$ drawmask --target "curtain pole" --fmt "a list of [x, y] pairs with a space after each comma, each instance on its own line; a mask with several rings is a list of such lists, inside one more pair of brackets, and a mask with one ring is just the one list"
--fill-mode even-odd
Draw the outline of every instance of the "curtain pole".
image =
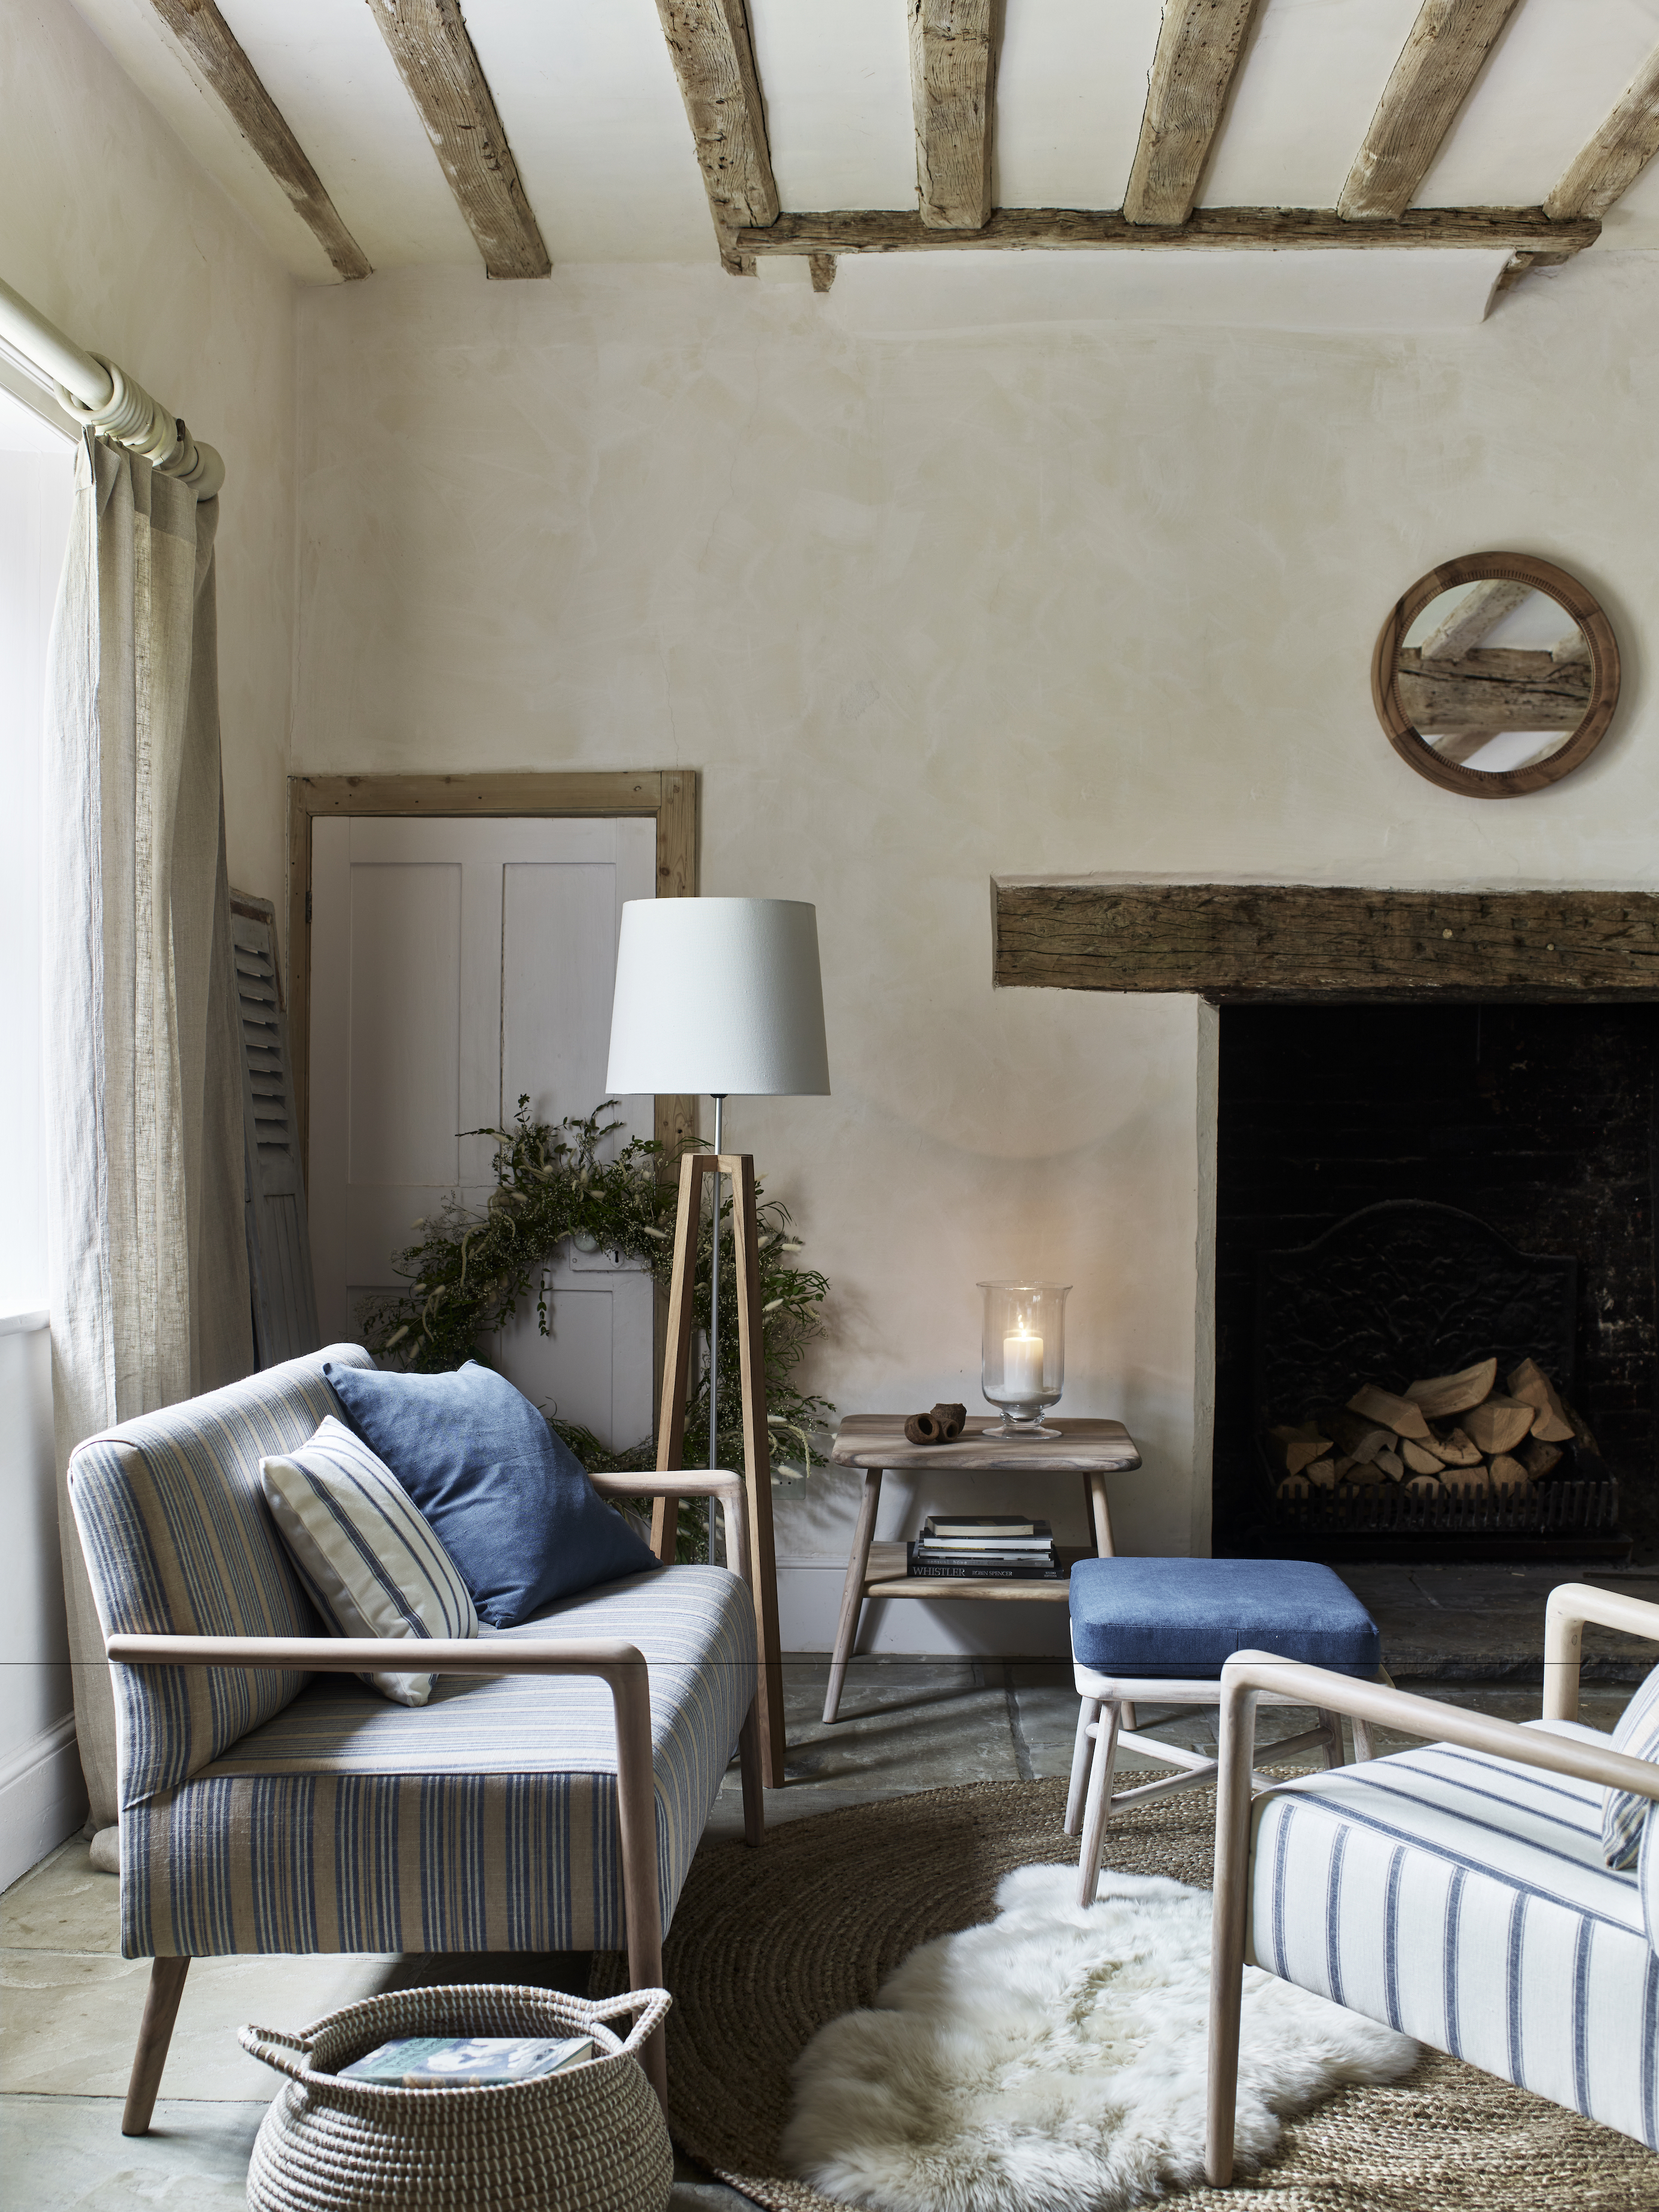
[[76, 420], [150, 459], [154, 466], [189, 483], [199, 501], [215, 497], [224, 479], [224, 463], [216, 449], [192, 440], [182, 419], [173, 416], [131, 378], [112, 362], [82, 349], [4, 282], [0, 280], [0, 337], [54, 383], [59, 404]]
[[0, 337], [84, 405], [95, 408], [106, 405], [113, 395], [113, 382], [107, 370], [91, 356], [84, 352], [3, 281], [0, 281]]

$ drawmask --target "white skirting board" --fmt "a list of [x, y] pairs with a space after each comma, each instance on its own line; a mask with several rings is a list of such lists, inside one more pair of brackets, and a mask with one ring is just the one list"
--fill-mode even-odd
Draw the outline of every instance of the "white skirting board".
[[68, 1714], [15, 1752], [0, 1770], [0, 1887], [8, 1887], [82, 1826], [86, 1815], [87, 1800], [72, 1716]]
[[[857, 1649], [857, 1653], [979, 1656], [1003, 1658], [1068, 1658], [1070, 1650], [1068, 1611], [1064, 1602], [904, 1599], [866, 1601]], [[845, 1560], [779, 1559], [777, 1571], [781, 1644], [784, 1652], [829, 1652], [833, 1646], [845, 1570]]]

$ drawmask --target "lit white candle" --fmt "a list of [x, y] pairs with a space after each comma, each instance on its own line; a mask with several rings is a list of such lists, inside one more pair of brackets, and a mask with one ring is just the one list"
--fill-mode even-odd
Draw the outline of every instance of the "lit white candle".
[[1034, 1401], [1041, 1395], [1043, 1381], [1044, 1345], [1042, 1338], [1026, 1331], [1005, 1335], [1003, 1341], [1003, 1390], [1009, 1398], [1021, 1401]]

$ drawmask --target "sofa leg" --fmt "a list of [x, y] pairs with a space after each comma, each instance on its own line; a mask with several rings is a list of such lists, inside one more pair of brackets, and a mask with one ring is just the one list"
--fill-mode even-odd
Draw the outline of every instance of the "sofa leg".
[[753, 1847], [762, 1843], [765, 1831], [765, 1813], [758, 1698], [751, 1702], [740, 1737], [739, 1751], [746, 1843]]
[[[628, 1955], [630, 1980], [635, 1990], [662, 1986], [662, 1944], [659, 1929], [654, 1924], [643, 1929], [642, 1942], [633, 1940], [633, 1923], [631, 1919]], [[660, 2023], [637, 2053], [638, 2060], [666, 2117], [668, 2110], [668, 2085], [665, 2027]]]
[[[613, 1699], [616, 1725], [619, 1824], [629, 1972], [635, 1990], [662, 1986], [662, 1931], [656, 1857], [657, 1826], [651, 1739], [649, 1673], [637, 1654], [623, 1646], [626, 1657], [606, 1673]], [[664, 2027], [660, 2023], [637, 2056], [666, 2114], [668, 2085]]]
[[148, 2133], [190, 1961], [188, 1957], [156, 1957], [154, 1960], [120, 2130], [125, 2136], [142, 2136]]

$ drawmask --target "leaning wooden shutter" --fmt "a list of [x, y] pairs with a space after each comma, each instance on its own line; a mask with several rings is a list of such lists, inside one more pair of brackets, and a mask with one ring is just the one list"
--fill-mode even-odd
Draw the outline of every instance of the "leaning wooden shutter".
[[302, 1175], [298, 1154], [291, 1064], [277, 961], [273, 908], [269, 902], [232, 891], [230, 903], [242, 1046], [247, 1241], [256, 1357], [261, 1369], [314, 1350], [320, 1343]]

